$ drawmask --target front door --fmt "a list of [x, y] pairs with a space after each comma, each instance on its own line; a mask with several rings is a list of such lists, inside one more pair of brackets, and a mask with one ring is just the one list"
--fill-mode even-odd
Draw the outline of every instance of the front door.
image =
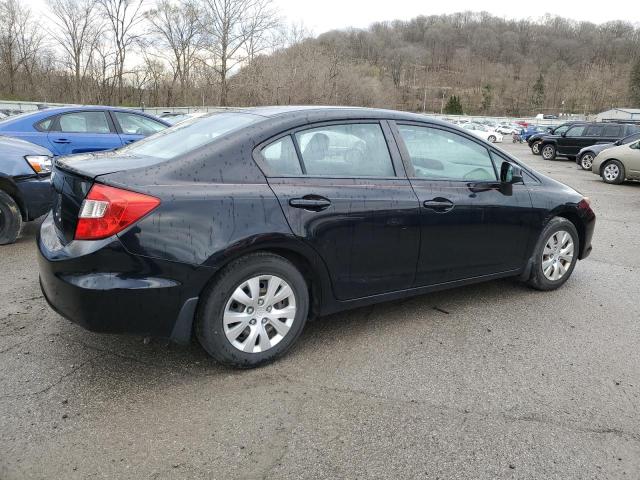
[[56, 155], [62, 155], [114, 149], [121, 146], [122, 142], [105, 111], [91, 110], [65, 113], [60, 115], [56, 118], [48, 136], [52, 152]]
[[267, 173], [269, 184], [277, 196], [293, 233], [307, 242], [317, 251], [328, 267], [336, 299], [346, 300], [409, 288], [413, 283], [419, 247], [419, 207], [417, 198], [404, 172], [398, 153], [393, 144], [391, 152], [387, 146], [388, 127], [377, 122], [326, 125], [293, 132], [264, 147], [261, 151], [261, 161]]
[[396, 132], [412, 183], [421, 204], [421, 244], [415, 286], [432, 285], [518, 270], [525, 265], [532, 224], [530, 195], [524, 185], [514, 185], [511, 192], [502, 190], [497, 171], [503, 159], [496, 156], [495, 166], [489, 149], [474, 139], [441, 127], [412, 124], [398, 124]]
[[111, 111], [113, 119], [122, 141], [124, 145], [131, 143], [168, 128], [167, 126], [148, 117], [129, 112], [117, 111]]
[[570, 156], [576, 156], [582, 148], [593, 144], [593, 137], [588, 137], [587, 134], [588, 125], [575, 125], [567, 130], [567, 132], [562, 136], [558, 138], [557, 144], [558, 146], [556, 154]]

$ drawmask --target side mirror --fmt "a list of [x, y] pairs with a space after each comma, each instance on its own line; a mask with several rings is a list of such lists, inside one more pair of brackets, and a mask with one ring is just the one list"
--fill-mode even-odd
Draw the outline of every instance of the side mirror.
[[519, 183], [523, 182], [522, 170], [519, 166], [511, 164], [507, 162], [503, 162], [501, 166], [500, 177], [501, 182], [505, 184], [512, 184]]

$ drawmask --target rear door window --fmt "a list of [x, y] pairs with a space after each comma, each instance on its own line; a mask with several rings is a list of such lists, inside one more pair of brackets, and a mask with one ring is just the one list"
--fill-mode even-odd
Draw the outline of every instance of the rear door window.
[[381, 126], [377, 123], [367, 123], [358, 124], [331, 125], [299, 131], [295, 135], [302, 157], [303, 166], [307, 175], [369, 177], [373, 176], [384, 177], [390, 177], [395, 176], [391, 158]]
[[603, 136], [603, 133], [604, 129], [602, 125], [593, 125], [587, 128], [586, 135], [588, 137], [599, 137]]
[[58, 120], [59, 124], [59, 131], [67, 133], [90, 133], [99, 134], [112, 133], [105, 112], [101, 111], [91, 111], [89, 112], [75, 112], [60, 115]]

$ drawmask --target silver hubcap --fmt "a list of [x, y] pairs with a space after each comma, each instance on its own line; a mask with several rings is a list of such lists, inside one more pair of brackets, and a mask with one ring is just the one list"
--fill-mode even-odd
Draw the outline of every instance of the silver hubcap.
[[553, 155], [553, 148], [548, 146], [544, 148], [542, 153], [543, 153], [544, 158], [548, 159], [552, 157]]
[[294, 293], [290, 286], [282, 279], [273, 275], [260, 275], [246, 280], [236, 288], [227, 303], [224, 312], [223, 321], [225, 334], [230, 343], [237, 349], [247, 353], [258, 353], [266, 351], [276, 345], [287, 335], [294, 321], [296, 312], [296, 301]]
[[538, 144], [537, 142], [533, 144], [532, 149], [533, 153], [538, 154], [539, 152], [539, 142]]
[[593, 159], [592, 155], [588, 154], [587, 154], [582, 157], [581, 162], [583, 169], [587, 169], [587, 170], [591, 169], [592, 165]]
[[604, 178], [610, 181], [614, 181], [618, 178], [620, 171], [617, 165], [615, 164], [609, 164], [604, 168], [603, 172]]
[[572, 237], [567, 231], [561, 230], [551, 235], [544, 248], [542, 255], [542, 269], [545, 276], [548, 280], [556, 281], [562, 278], [569, 269], [573, 260], [574, 252], [574, 243]]

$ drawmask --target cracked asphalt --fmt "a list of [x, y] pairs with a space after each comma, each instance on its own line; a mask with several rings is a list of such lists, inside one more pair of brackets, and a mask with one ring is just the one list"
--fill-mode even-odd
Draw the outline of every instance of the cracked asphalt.
[[18, 244], [0, 247], [0, 479], [108, 479], [365, 478], [484, 479], [595, 479], [640, 478], [640, 183], [611, 186], [567, 160], [545, 162], [529, 153], [527, 146], [504, 144], [525, 162], [590, 196], [598, 217], [592, 257], [578, 264], [571, 280], [557, 292], [540, 293], [507, 279], [336, 314], [309, 324], [295, 349], [275, 364], [252, 371], [233, 371], [217, 365], [195, 344], [183, 348], [157, 339], [147, 343], [141, 338], [92, 334], [66, 321], [49, 309], [38, 288], [35, 239], [36, 224], [27, 225]]

